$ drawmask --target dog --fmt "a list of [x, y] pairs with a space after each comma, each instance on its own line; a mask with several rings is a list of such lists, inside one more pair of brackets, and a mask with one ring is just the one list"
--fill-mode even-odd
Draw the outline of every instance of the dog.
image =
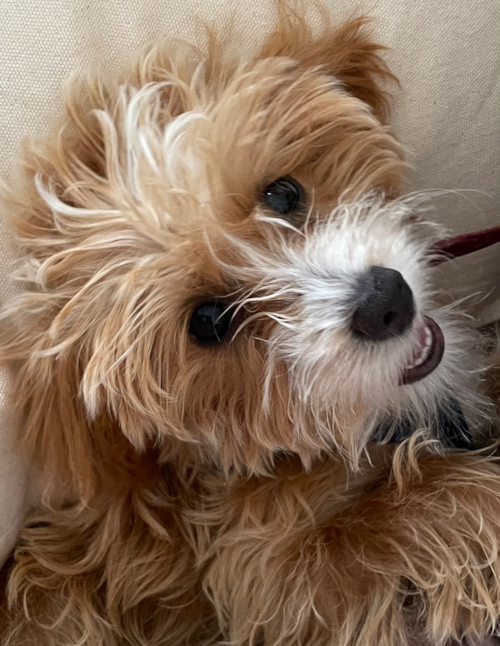
[[[21, 419], [23, 448], [39, 470], [43, 496], [23, 527], [8, 575], [3, 607], [2, 644], [30, 646], [215, 646], [395, 646], [491, 643], [500, 613], [500, 467], [491, 449], [478, 448], [493, 411], [481, 385], [486, 358], [473, 323], [437, 287], [433, 263], [443, 231], [424, 219], [425, 197], [407, 192], [407, 163], [389, 125], [389, 85], [394, 81], [364, 17], [333, 26], [324, 14], [319, 32], [294, 10], [280, 4], [278, 24], [254, 54], [238, 53], [208, 30], [206, 49], [153, 43], [117, 80], [94, 76], [72, 84], [64, 119], [49, 136], [30, 143], [24, 156], [23, 178], [7, 197], [21, 256], [17, 277], [25, 283], [25, 292], [3, 308], [0, 359], [15, 369], [14, 404]], [[462, 448], [447, 440], [450, 426]]]

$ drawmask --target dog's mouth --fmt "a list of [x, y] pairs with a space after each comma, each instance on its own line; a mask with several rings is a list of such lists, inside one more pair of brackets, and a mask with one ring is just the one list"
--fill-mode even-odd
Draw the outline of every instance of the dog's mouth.
[[[418, 332], [418, 343], [415, 348], [410, 363], [404, 368], [401, 380], [401, 385], [407, 385], [420, 381], [429, 375], [437, 368], [441, 361], [444, 353], [445, 343], [443, 332], [437, 323], [428, 316], [424, 316]], [[460, 235], [441, 240], [430, 249], [430, 263], [435, 265], [485, 248], [500, 242], [500, 226], [488, 229]]]
[[414, 349], [412, 358], [409, 364], [404, 368], [401, 380], [401, 384], [406, 385], [414, 383], [423, 379], [433, 372], [440, 363], [444, 353], [445, 345], [444, 336], [442, 330], [436, 322], [428, 316], [424, 316], [418, 332], [418, 343]]

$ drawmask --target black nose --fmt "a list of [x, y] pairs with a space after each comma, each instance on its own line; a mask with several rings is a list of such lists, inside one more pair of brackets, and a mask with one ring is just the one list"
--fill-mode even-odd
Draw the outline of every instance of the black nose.
[[376, 266], [372, 266], [360, 281], [356, 309], [351, 322], [352, 329], [355, 334], [370, 340], [383, 340], [389, 337], [402, 335], [410, 326], [414, 318], [415, 308], [412, 292], [400, 272], [392, 269]]

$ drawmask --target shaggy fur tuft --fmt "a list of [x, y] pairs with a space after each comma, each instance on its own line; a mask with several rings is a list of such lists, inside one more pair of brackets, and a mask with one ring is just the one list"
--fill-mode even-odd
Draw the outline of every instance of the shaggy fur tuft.
[[[66, 117], [49, 138], [30, 143], [24, 158], [24, 181], [7, 196], [22, 256], [17, 274], [27, 289], [3, 309], [0, 360], [15, 367], [17, 380], [12, 396], [22, 421], [24, 451], [40, 470], [43, 498], [21, 533], [6, 591], [1, 644], [16, 646], [327, 646], [443, 646], [453, 640], [479, 645], [495, 632], [500, 608], [500, 464], [485, 451], [454, 453], [443, 449], [439, 420], [443, 413], [454, 418], [458, 400], [476, 438], [485, 429], [491, 409], [481, 390], [483, 363], [481, 342], [469, 320], [435, 288], [429, 253], [442, 232], [423, 221], [423, 196], [403, 194], [405, 166], [400, 147], [389, 130], [387, 83], [393, 79], [362, 17], [335, 28], [328, 23], [317, 34], [302, 17], [280, 3], [278, 24], [257, 53], [244, 57], [228, 50], [209, 30], [206, 50], [156, 43], [143, 52], [131, 70], [118, 79], [91, 78], [74, 84], [66, 101]], [[372, 265], [399, 270], [413, 293], [416, 315], [407, 333], [376, 344], [353, 336], [350, 329], [360, 279]], [[427, 315], [441, 326], [446, 346], [441, 364], [421, 382], [402, 384], [403, 375], [420, 345]], [[203, 346], [189, 333], [192, 311], [205, 302], [221, 304], [231, 317], [228, 335], [219, 343]], [[272, 211], [264, 200], [265, 188], [285, 176], [303, 186], [304, 202], [289, 218]], [[402, 422], [420, 431], [396, 448], [385, 443]]]

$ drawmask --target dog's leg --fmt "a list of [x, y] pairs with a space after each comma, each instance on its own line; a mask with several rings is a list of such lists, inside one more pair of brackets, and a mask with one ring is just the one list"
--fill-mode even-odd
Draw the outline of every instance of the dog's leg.
[[6, 596], [9, 604], [2, 607], [0, 642], [3, 646], [147, 646], [213, 645], [216, 641], [217, 633], [210, 604], [203, 596], [198, 575], [194, 566], [194, 556], [180, 519], [170, 508], [165, 499], [151, 494], [132, 494], [124, 500], [97, 501], [94, 508], [76, 505], [55, 511], [47, 510], [36, 514], [22, 532], [7, 586]]
[[474, 454], [456, 454], [445, 458], [427, 455], [418, 460], [412, 451], [405, 454], [405, 446], [397, 448], [390, 469], [374, 468], [371, 485], [368, 472], [361, 477], [346, 477], [337, 463], [326, 464], [309, 474], [286, 472], [279, 478], [237, 484], [216, 512], [222, 529], [214, 547], [206, 584], [231, 644], [250, 646], [263, 643], [267, 646], [412, 646], [415, 634], [423, 635], [420, 643], [444, 645], [451, 642], [480, 643], [494, 630], [500, 611], [500, 465], [492, 459]]

